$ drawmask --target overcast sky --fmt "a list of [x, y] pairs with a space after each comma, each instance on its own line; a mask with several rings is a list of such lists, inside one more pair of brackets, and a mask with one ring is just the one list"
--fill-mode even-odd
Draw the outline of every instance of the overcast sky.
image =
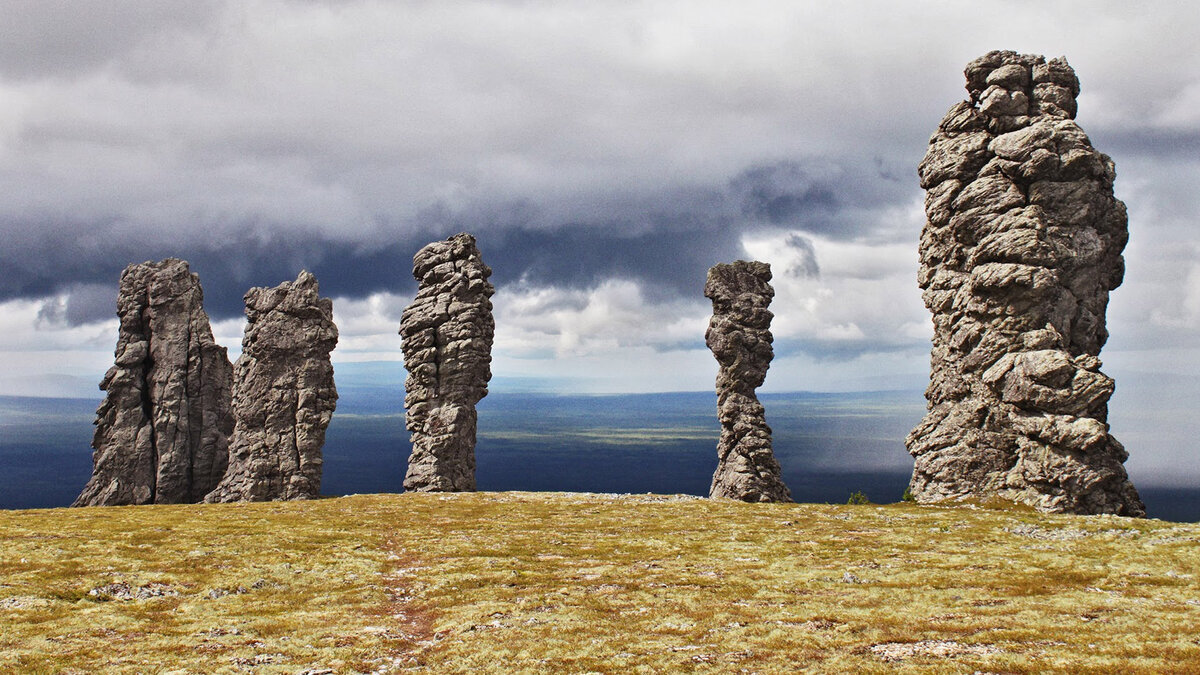
[[[1118, 379], [1113, 421], [1151, 404], [1121, 391], [1122, 382], [1172, 382], [1167, 402], [1190, 409], [1200, 397], [1200, 87], [1200, 9], [1191, 2], [703, 2], [397, 2], [293, 0], [6, 0], [0, 39], [0, 390], [15, 395], [91, 395], [112, 358], [116, 282], [126, 264], [171, 256], [186, 258], [200, 276], [218, 339], [236, 353], [242, 329], [241, 296], [249, 286], [275, 285], [309, 268], [332, 298], [342, 338], [334, 362], [400, 360], [398, 317], [415, 291], [410, 256], [428, 241], [470, 230], [496, 273], [496, 383], [585, 391], [708, 390], [717, 367], [702, 342], [710, 307], [701, 290], [710, 265], [748, 256], [773, 263], [777, 352], [767, 390], [920, 389], [927, 379], [930, 322], [915, 283], [917, 239], [923, 220], [915, 169], [943, 112], [964, 96], [962, 68], [992, 48], [1067, 57], [1082, 81], [1078, 120], [1098, 148], [1113, 157], [1131, 220], [1126, 282], [1111, 298], [1106, 371]], [[1195, 422], [1175, 420], [1172, 456], [1195, 464]]]

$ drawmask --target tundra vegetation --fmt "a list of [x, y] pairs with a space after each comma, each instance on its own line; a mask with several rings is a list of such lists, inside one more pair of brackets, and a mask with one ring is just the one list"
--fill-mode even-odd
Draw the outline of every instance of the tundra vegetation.
[[676, 496], [539, 493], [412, 493], [284, 502], [0, 511], [0, 671], [29, 673], [144, 672], [364, 673], [369, 672], [788, 672], [808, 668], [825, 672], [1183, 673], [1200, 671], [1200, 525], [1106, 516], [1047, 514], [1012, 506], [754, 504]]

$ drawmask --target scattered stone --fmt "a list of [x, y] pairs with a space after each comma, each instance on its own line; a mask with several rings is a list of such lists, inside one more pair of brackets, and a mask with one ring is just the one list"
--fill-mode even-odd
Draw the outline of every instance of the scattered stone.
[[403, 313], [400, 329], [406, 369], [406, 425], [411, 434], [412, 449], [404, 482], [406, 492], [458, 492], [475, 490], [476, 403], [487, 395], [494, 327], [490, 298], [495, 290], [488, 280], [492, 270], [483, 262], [473, 236], [463, 233], [425, 246], [414, 256], [413, 275], [420, 282], [416, 299]]
[[950, 658], [964, 655], [979, 656], [987, 656], [1002, 653], [1001, 649], [992, 645], [963, 644], [949, 640], [924, 640], [913, 643], [900, 643], [896, 642], [871, 645], [870, 651], [885, 662], [896, 662], [918, 657]]
[[318, 282], [312, 274], [303, 270], [294, 282], [286, 282], [274, 288], [253, 288], [245, 294], [247, 325], [242, 344], [244, 349], [236, 364], [233, 403], [235, 425], [230, 448], [230, 467], [219, 485], [205, 498], [206, 502], [227, 502], [311, 499], [319, 496], [322, 473], [322, 445], [338, 399], [330, 357], [339, 337], [333, 321], [331, 299], [319, 297]]
[[271, 654], [260, 654], [250, 657], [231, 657], [230, 662], [236, 666], [247, 667], [271, 664], [277, 663], [279, 661], [286, 658], [285, 654], [277, 653]]
[[230, 408], [232, 369], [225, 349], [214, 341], [198, 277], [190, 271], [187, 261], [173, 259], [129, 265], [121, 275], [117, 304], [120, 323], [114, 363], [99, 385], [108, 394], [97, 411], [93, 441], [93, 475], [72, 506], [88, 506], [198, 502], [216, 485], [226, 470], [229, 438], [233, 423]]
[[197, 635], [209, 637], [221, 637], [231, 635], [241, 635], [242, 631], [238, 627], [228, 628], [218, 626], [210, 629], [198, 632]]
[[905, 441], [916, 461], [909, 491], [918, 502], [998, 497], [1056, 512], [1145, 516], [1144, 507], [1123, 466], [1127, 453], [1107, 426], [1107, 404], [1115, 383], [1101, 372], [1098, 355], [1106, 339], [1105, 316], [1109, 293], [1121, 283], [1125, 266], [1121, 254], [1128, 237], [1125, 205], [1113, 197], [1114, 165], [1109, 157], [1095, 150], [1074, 119], [1079, 83], [1066, 60], [997, 50], [969, 63], [965, 71], [970, 100], [953, 105], [942, 121], [919, 168], [927, 219], [921, 238], [919, 284], [934, 323], [928, 415]]
[[88, 595], [99, 600], [120, 600], [124, 601], [145, 599], [157, 597], [176, 597], [180, 595], [179, 591], [167, 584], [156, 582], [152, 582], [135, 588], [125, 581], [111, 583], [89, 590]]
[[11, 596], [6, 598], [0, 599], [0, 610], [40, 609], [49, 606], [50, 602], [48, 599], [31, 596]]
[[706, 342], [720, 366], [716, 381], [718, 414], [722, 429], [717, 449], [719, 460], [710, 489], [710, 497], [735, 499], [750, 502], [792, 502], [790, 492], [782, 480], [780, 467], [773, 453], [770, 427], [766, 424], [764, 409], [754, 392], [763, 382], [773, 356], [773, 337], [769, 329], [773, 314], [767, 309], [774, 294], [769, 263], [737, 261], [731, 264], [718, 264], [709, 270], [704, 294], [712, 300], [713, 315], [706, 333]]
[[209, 590], [207, 594], [208, 598], [214, 600], [231, 595], [240, 595], [248, 593], [250, 591], [243, 586], [236, 586], [238, 587], [230, 588], [218, 587]]
[[1091, 531], [1078, 528], [1065, 527], [1055, 528], [1045, 528], [1030, 524], [1021, 524], [1005, 529], [1010, 533], [1034, 539], [1060, 541], [1067, 541], [1085, 538], [1094, 536], [1124, 538], [1135, 537], [1141, 534], [1136, 530], [1116, 528], [1109, 528]]

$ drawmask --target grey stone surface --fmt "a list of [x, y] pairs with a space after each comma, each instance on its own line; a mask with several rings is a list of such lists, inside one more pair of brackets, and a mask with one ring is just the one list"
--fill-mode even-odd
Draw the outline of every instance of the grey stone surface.
[[108, 393], [97, 411], [93, 443], [93, 475], [73, 505], [82, 506], [197, 502], [218, 483], [226, 468], [229, 436], [232, 429], [230, 402], [232, 371], [225, 348], [215, 343], [203, 304], [203, 295], [198, 278], [183, 260], [170, 259], [127, 266], [121, 277], [116, 310], [120, 321], [114, 366], [107, 372], [99, 386]]
[[773, 355], [773, 337], [769, 329], [773, 314], [767, 309], [775, 293], [769, 282], [772, 277], [768, 263], [737, 261], [730, 264], [718, 264], [709, 270], [704, 293], [712, 301], [713, 313], [705, 338], [719, 365], [716, 386], [721, 434], [718, 445], [718, 463], [710, 490], [710, 497], [735, 499], [751, 502], [791, 502], [790, 492], [782, 480], [780, 467], [773, 453], [770, 427], [766, 424], [764, 408], [754, 392], [763, 383]]
[[420, 284], [415, 300], [403, 313], [400, 332], [407, 371], [405, 404], [407, 429], [411, 432], [412, 449], [404, 482], [406, 491], [444, 492], [476, 490], [475, 455], [477, 416], [475, 406], [487, 393], [494, 328], [490, 298], [495, 291], [488, 281], [492, 270], [483, 263], [473, 236], [464, 233], [425, 246], [414, 257], [413, 274]]
[[999, 497], [1058, 512], [1144, 515], [1144, 507], [1123, 466], [1127, 451], [1108, 433], [1107, 404], [1115, 383], [1100, 371], [1099, 351], [1107, 339], [1105, 317], [1109, 292], [1121, 284], [1124, 268], [1121, 254], [1128, 237], [1125, 205], [1113, 197], [1114, 165], [1109, 157], [1095, 150], [1074, 120], [1079, 82], [1065, 59], [995, 51], [969, 63], [965, 72], [970, 99], [950, 107], [918, 168], [928, 217], [921, 236], [919, 283], [934, 322], [928, 414], [906, 441], [916, 463], [909, 490], [919, 502]]
[[319, 497], [323, 463], [322, 454], [325, 432], [336, 407], [337, 394], [330, 354], [337, 344], [338, 332], [333, 320], [331, 299], [320, 297], [316, 278], [305, 270], [295, 280], [273, 288], [253, 288], [245, 294], [247, 326], [243, 339], [241, 355], [235, 365], [233, 404], [235, 424], [230, 446], [228, 470], [218, 486], [204, 500], [208, 502], [262, 501], [308, 499]]

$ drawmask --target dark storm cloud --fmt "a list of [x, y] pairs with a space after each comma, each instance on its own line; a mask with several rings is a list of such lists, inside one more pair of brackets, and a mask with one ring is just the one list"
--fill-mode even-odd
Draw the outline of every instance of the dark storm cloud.
[[798, 261], [787, 268], [784, 273], [795, 277], [812, 278], [820, 277], [820, 270], [812, 240], [799, 234], [791, 234], [785, 240], [785, 245], [798, 253]]
[[[411, 274], [411, 256], [426, 243], [464, 230], [474, 233], [499, 285], [519, 282], [585, 289], [613, 277], [643, 281], [648, 299], [699, 296], [709, 266], [746, 256], [740, 241], [746, 232], [782, 228], [840, 239], [861, 236], [881, 226], [881, 219], [869, 214], [910, 197], [863, 162], [861, 167], [812, 159], [813, 171], [800, 161], [753, 165], [720, 185], [686, 189], [664, 185], [656, 191], [644, 185], [630, 194], [585, 195], [580, 202], [539, 203], [531, 197], [456, 208], [439, 203], [422, 210], [386, 242], [345, 241], [318, 231], [277, 231], [256, 222], [225, 227], [207, 242], [193, 236], [147, 238], [123, 233], [113, 224], [9, 228], [26, 232], [0, 254], [6, 272], [0, 276], [0, 300], [45, 297], [95, 285], [115, 285], [125, 264], [169, 257], [185, 258], [201, 277], [209, 313], [216, 319], [240, 315], [242, 294], [252, 285], [276, 285], [306, 268], [316, 275], [326, 296], [359, 297], [378, 291], [408, 293], [415, 287]], [[818, 270], [811, 242], [795, 234], [787, 243], [801, 252], [798, 273], [813, 274]], [[71, 324], [112, 314], [76, 309], [62, 314]], [[180, 221], [169, 230], [195, 234], [197, 225]], [[82, 308], [84, 300], [70, 300], [68, 307]]]
[[45, 239], [26, 249], [0, 252], [0, 262], [8, 272], [0, 277], [0, 293], [6, 299], [67, 295], [65, 305], [54, 298], [43, 305], [42, 319], [77, 324], [114, 316], [116, 291], [122, 270], [129, 264], [172, 257], [184, 258], [199, 276], [205, 295], [205, 308], [213, 319], [224, 319], [242, 315], [242, 296], [252, 286], [272, 286], [295, 278], [301, 269], [308, 269], [317, 276], [323, 295], [355, 297], [382, 290], [405, 292], [416, 286], [411, 276], [411, 256], [420, 244], [416, 240], [366, 252], [348, 243], [325, 240], [318, 236], [309, 238], [291, 237], [265, 241], [257, 239], [217, 242], [210, 245], [139, 245], [134, 241], [117, 242], [100, 247], [85, 247], [69, 242]]
[[1200, 129], [1165, 129], [1142, 126], [1128, 126], [1117, 128], [1103, 128], [1096, 130], [1089, 130], [1089, 136], [1094, 145], [1103, 152], [1115, 157], [1148, 157], [1160, 160], [1177, 160], [1196, 161], [1200, 156]]
[[742, 216], [757, 222], [769, 223], [787, 229], [800, 230], [836, 239], [847, 239], [866, 234], [878, 228], [880, 224], [871, 220], [872, 213], [884, 206], [901, 204], [912, 194], [914, 181], [898, 175], [891, 162], [878, 157], [871, 160], [839, 160], [819, 159], [806, 162], [785, 161], [749, 167], [730, 180], [728, 190]]
[[742, 212], [748, 216], [777, 224], [794, 222], [801, 218], [826, 215], [836, 212], [839, 206], [838, 197], [828, 185], [823, 185], [812, 175], [795, 162], [785, 162], [776, 164], [750, 168], [734, 178], [729, 185], [740, 202]]
[[75, 284], [62, 290], [62, 294], [44, 300], [37, 312], [35, 324], [38, 328], [48, 328], [55, 329], [70, 326], [76, 326], [112, 318], [116, 314], [117, 284]]

